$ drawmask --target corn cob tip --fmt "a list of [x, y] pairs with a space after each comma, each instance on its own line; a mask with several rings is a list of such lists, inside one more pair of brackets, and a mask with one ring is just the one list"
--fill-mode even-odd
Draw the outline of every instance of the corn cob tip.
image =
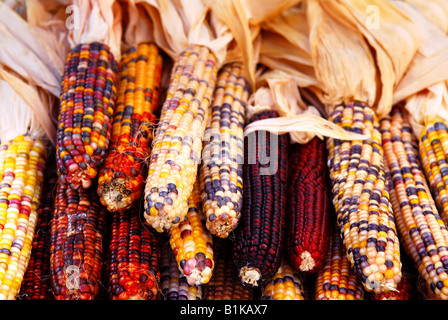
[[220, 238], [227, 238], [232, 231], [237, 227], [239, 220], [239, 218], [226, 216], [222, 216], [217, 218], [211, 223], [208, 219], [206, 225], [206, 226], [209, 231], [214, 235], [215, 235]]
[[206, 256], [202, 254], [203, 257], [201, 261], [195, 258], [188, 259], [188, 261], [183, 260], [181, 266], [184, 265], [182, 270], [186, 277], [187, 283], [192, 286], [199, 286], [204, 284], [208, 282], [211, 277], [212, 272], [212, 268], [213, 262], [209, 259], [204, 257]]
[[101, 203], [111, 212], [122, 211], [126, 210], [131, 207], [134, 202], [136, 196], [131, 194], [131, 190], [126, 187], [126, 181], [119, 181], [118, 179], [114, 179], [111, 183], [98, 188], [98, 194], [100, 198]]
[[311, 254], [307, 251], [305, 251], [300, 255], [301, 261], [300, 268], [299, 266], [300, 271], [307, 271], [311, 270], [316, 266], [315, 261]]
[[258, 286], [258, 282], [261, 278], [261, 273], [259, 269], [258, 268], [250, 267], [242, 267], [240, 270], [240, 277], [243, 284], [244, 285], [248, 285], [256, 287]]

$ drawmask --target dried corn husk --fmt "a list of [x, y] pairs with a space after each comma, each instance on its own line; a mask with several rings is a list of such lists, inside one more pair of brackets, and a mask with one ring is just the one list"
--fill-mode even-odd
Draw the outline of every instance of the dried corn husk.
[[445, 33], [448, 33], [448, 18], [447, 20], [448, 12], [448, 2], [445, 0], [433, 0], [429, 1], [425, 0], [405, 0], [403, 1], [410, 4], [415, 7], [425, 16], [427, 20], [432, 22], [438, 27]]

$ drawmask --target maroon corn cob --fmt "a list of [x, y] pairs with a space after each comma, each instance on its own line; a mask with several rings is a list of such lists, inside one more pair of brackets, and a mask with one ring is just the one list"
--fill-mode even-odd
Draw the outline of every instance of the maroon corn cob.
[[[257, 286], [263, 285], [266, 281], [272, 278], [280, 266], [285, 233], [285, 222], [286, 210], [288, 157], [289, 135], [262, 134], [258, 131], [245, 137], [245, 149], [243, 171], [243, 178], [245, 182], [243, 188], [243, 205], [240, 226], [235, 230], [236, 238], [233, 253], [233, 259], [238, 271], [240, 279], [244, 285]], [[254, 115], [248, 122], [270, 118], [279, 117], [277, 111], [265, 110]], [[254, 134], [257, 138], [256, 142], [251, 141]], [[276, 138], [279, 145], [274, 144]]]
[[202, 286], [204, 293], [203, 300], [254, 300], [254, 289], [248, 286], [244, 286], [239, 279], [238, 276], [236, 267], [232, 259], [232, 248], [233, 242], [228, 239], [219, 238], [214, 241], [215, 263], [215, 268], [212, 276], [209, 282]]
[[150, 226], [143, 222], [140, 213], [140, 205], [136, 205], [123, 213], [118, 211], [113, 214], [111, 228], [111, 238], [109, 242], [107, 275], [109, 296], [111, 300], [156, 300], [158, 288], [157, 283], [160, 278], [159, 262], [160, 252], [160, 242], [159, 235]]
[[18, 297], [21, 300], [51, 300], [53, 297], [51, 290], [50, 279], [50, 236], [51, 220], [53, 212], [54, 200], [54, 188], [56, 184], [57, 177], [53, 175], [45, 179], [41, 199], [38, 210], [38, 216], [35, 235], [33, 239], [31, 255], [24, 277]]
[[291, 145], [292, 150], [289, 162], [288, 189], [288, 198], [290, 202], [287, 213], [287, 248], [292, 267], [297, 270], [312, 273], [316, 272], [322, 265], [327, 253], [330, 238], [329, 231], [329, 221], [332, 208], [331, 199], [331, 191], [329, 187], [325, 140], [316, 137], [305, 144], [295, 144]]
[[68, 184], [58, 181], [56, 192], [53, 218], [51, 222], [50, 268], [51, 283], [55, 300], [91, 300], [96, 298], [99, 293], [102, 267], [103, 249], [107, 210], [101, 204], [94, 185], [89, 189], [80, 188], [74, 191]]

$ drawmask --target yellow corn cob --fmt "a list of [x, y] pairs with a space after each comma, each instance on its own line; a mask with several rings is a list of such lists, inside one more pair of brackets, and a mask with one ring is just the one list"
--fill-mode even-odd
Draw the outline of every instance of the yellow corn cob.
[[306, 300], [305, 295], [303, 283], [303, 279], [299, 273], [292, 269], [289, 263], [284, 259], [283, 259], [282, 263], [273, 278], [269, 281], [268, 281], [263, 290], [261, 300]]
[[383, 137], [383, 145], [385, 152], [386, 172], [391, 182], [390, 196], [396, 222], [403, 245], [408, 254], [413, 260], [421, 275], [426, 281], [432, 291], [441, 299], [448, 299], [448, 230], [438, 212], [426, 181], [418, 155], [418, 143], [412, 133], [412, 129], [409, 122], [398, 107], [394, 107], [390, 116], [381, 119], [381, 129]]
[[182, 53], [175, 62], [172, 72], [166, 99], [163, 104], [160, 118], [154, 138], [145, 190], [145, 211], [144, 215], [148, 223], [159, 232], [167, 230], [183, 221], [188, 211], [188, 201], [197, 177], [198, 167], [201, 159], [202, 141], [217, 74], [216, 58], [209, 48], [194, 45]]
[[367, 105], [356, 102], [348, 105], [341, 104], [335, 107], [329, 118], [333, 122], [348, 131], [366, 135], [369, 139], [348, 141], [336, 139], [327, 139], [327, 146], [329, 154], [329, 166], [333, 197], [333, 202], [337, 215], [337, 221], [342, 239], [347, 252], [347, 256], [358, 278], [363, 284], [366, 290], [377, 293], [395, 290], [401, 279], [401, 271], [400, 248], [385, 174], [381, 134], [377, 117], [373, 109]]
[[168, 232], [170, 245], [176, 258], [181, 274], [185, 276], [189, 284], [198, 286], [206, 283], [210, 280], [214, 266], [213, 247], [212, 235], [204, 226], [205, 215], [203, 214], [201, 206], [201, 199], [198, 180], [196, 182], [189, 200], [189, 207], [187, 215], [184, 221], [177, 226], [171, 228]]
[[24, 274], [30, 258], [33, 238], [37, 221], [37, 209], [40, 199], [44, 176], [46, 156], [46, 149], [42, 142], [29, 136], [21, 135], [9, 142], [3, 142], [0, 148], [0, 274], [0, 300], [13, 300], [20, 289]]
[[237, 226], [240, 218], [242, 205], [242, 190], [243, 186], [242, 169], [244, 158], [244, 140], [245, 108], [249, 95], [249, 87], [248, 83], [242, 74], [242, 66], [237, 63], [231, 63], [223, 67], [219, 74], [211, 108], [210, 109], [204, 137], [203, 156], [203, 162], [200, 168], [200, 185], [202, 194], [203, 208], [207, 218], [206, 227], [213, 234], [225, 239]]

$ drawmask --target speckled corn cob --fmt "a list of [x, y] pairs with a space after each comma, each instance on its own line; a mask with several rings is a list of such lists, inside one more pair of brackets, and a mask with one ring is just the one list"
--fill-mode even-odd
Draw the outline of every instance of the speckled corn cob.
[[216, 57], [208, 48], [200, 46], [191, 46], [178, 57], [173, 67], [166, 99], [163, 104], [160, 118], [154, 138], [151, 153], [148, 175], [145, 187], [145, 217], [148, 223], [159, 232], [167, 230], [183, 221], [188, 211], [188, 200], [191, 194], [194, 183], [197, 177], [198, 167], [201, 161], [202, 141], [217, 74]]
[[345, 105], [338, 105], [330, 115], [329, 120], [348, 131], [366, 135], [369, 139], [363, 140], [343, 141], [336, 139], [327, 139], [327, 144], [333, 201], [337, 216], [337, 221], [349, 261], [354, 269], [356, 274], [367, 290], [377, 293], [396, 289], [401, 277], [400, 248], [384, 170], [384, 164], [382, 142], [378, 119], [372, 108], [359, 102]]
[[269, 280], [263, 289], [261, 300], [306, 300], [305, 295], [303, 284], [302, 276], [296, 271], [292, 268], [285, 258], [284, 258], [280, 267], [277, 271], [273, 278]]
[[202, 286], [204, 291], [204, 296], [203, 300], [254, 300], [254, 289], [248, 286], [243, 286], [239, 279], [235, 264], [232, 259], [232, 250], [233, 242], [228, 239], [217, 238], [214, 243], [215, 257], [215, 268], [212, 276], [209, 282]]
[[38, 209], [38, 215], [36, 229], [31, 251], [31, 255], [24, 277], [18, 298], [22, 300], [49, 300], [53, 299], [53, 295], [51, 291], [50, 276], [50, 242], [51, 220], [53, 215], [54, 199], [54, 188], [56, 184], [57, 177], [48, 171], [44, 181], [42, 194]]
[[75, 191], [65, 183], [59, 181], [56, 188], [54, 214], [51, 223], [50, 270], [51, 282], [54, 296], [56, 300], [95, 300], [99, 293], [102, 268], [105, 230], [107, 210], [102, 206], [96, 193], [96, 186], [94, 185], [89, 189], [80, 188]]
[[141, 197], [147, 172], [147, 160], [149, 156], [153, 133], [152, 128], [155, 124], [156, 120], [154, 113], [158, 106], [162, 65], [162, 58], [156, 45], [148, 43], [140, 43], [137, 48], [133, 47], [124, 53], [119, 68], [119, 77], [118, 94], [112, 129], [112, 139], [110, 148], [103, 167], [99, 174], [97, 191], [103, 204], [112, 212], [130, 209]]
[[61, 91], [58, 118], [56, 159], [58, 175], [63, 183], [68, 183], [71, 188], [89, 188], [101, 167], [106, 156], [111, 136], [112, 124], [116, 95], [117, 65], [112, 54], [107, 46], [96, 42], [80, 44], [73, 48], [67, 56], [61, 83]]
[[390, 115], [381, 120], [381, 130], [383, 138], [383, 145], [385, 152], [386, 172], [389, 176], [391, 187], [390, 193], [394, 214], [402, 243], [408, 254], [413, 260], [421, 275], [427, 282], [433, 292], [442, 299], [448, 299], [448, 230], [438, 212], [426, 181], [419, 158], [418, 149], [418, 142], [413, 135], [409, 121], [398, 107], [394, 107]]
[[423, 169], [429, 184], [433, 196], [440, 215], [447, 226], [448, 224], [448, 141], [448, 124], [442, 120], [429, 120], [425, 125], [421, 133], [419, 147], [419, 153], [421, 158]]
[[315, 300], [364, 300], [364, 291], [363, 286], [355, 274], [347, 257], [345, 248], [336, 225], [332, 229], [332, 235], [330, 241], [329, 247], [324, 264], [317, 274], [316, 282], [315, 295]]
[[233, 63], [224, 66], [219, 74], [213, 98], [213, 103], [210, 109], [204, 137], [203, 156], [203, 162], [200, 167], [200, 177], [203, 205], [203, 209], [207, 217], [206, 226], [211, 233], [222, 238], [228, 237], [229, 233], [235, 229], [240, 219], [242, 204], [242, 191], [243, 183], [242, 172], [244, 141], [245, 109], [249, 95], [249, 85], [242, 73], [241, 64]]
[[289, 160], [288, 193], [289, 204], [286, 217], [287, 235], [286, 245], [292, 267], [299, 271], [314, 273], [319, 270], [326, 256], [330, 236], [329, 231], [330, 216], [334, 211], [331, 201], [331, 191], [329, 185], [325, 140], [316, 137], [307, 143], [303, 144], [296, 143], [292, 145]]
[[141, 221], [141, 206], [137, 204], [130, 209], [124, 212], [114, 212], [112, 219], [110, 238], [107, 263], [108, 262], [107, 270], [109, 298], [112, 300], [153, 300], [157, 299], [158, 291], [158, 282], [160, 278], [159, 262], [160, 254], [160, 241], [158, 233], [145, 223]]
[[174, 253], [169, 245], [162, 246], [161, 264], [160, 293], [162, 300], [202, 300], [203, 294], [202, 286], [189, 285], [185, 276], [181, 275]]
[[[245, 182], [243, 188], [243, 204], [241, 220], [238, 227], [235, 231], [235, 244], [233, 248], [233, 260], [238, 270], [240, 279], [243, 284], [249, 286], [260, 286], [273, 277], [280, 266], [285, 234], [285, 223], [287, 199], [287, 180], [289, 135], [276, 135], [267, 133], [265, 137], [258, 131], [254, 133], [257, 137], [257, 141], [250, 144], [247, 136], [245, 140], [245, 155], [243, 169], [243, 178]], [[278, 117], [278, 112], [269, 110], [265, 110], [254, 115], [249, 121], [253, 121]], [[274, 162], [278, 164], [276, 170], [270, 174], [261, 174], [263, 168], [272, 167]], [[268, 159], [263, 159], [267, 154], [270, 158], [268, 164], [261, 164]], [[274, 139], [278, 140], [277, 145], [273, 144]], [[252, 156], [256, 161], [249, 160]], [[257, 151], [261, 150], [261, 154]]]
[[185, 276], [189, 284], [198, 286], [207, 283], [212, 275], [214, 266], [213, 245], [212, 235], [205, 227], [205, 216], [202, 210], [202, 202], [199, 187], [199, 181], [196, 182], [189, 200], [189, 208], [185, 220], [175, 227], [172, 227], [168, 232], [170, 245], [176, 258], [181, 274]]
[[46, 163], [46, 148], [42, 142], [25, 135], [21, 135], [10, 141], [1, 143], [0, 148], [0, 300], [14, 300], [20, 289], [31, 254], [33, 239], [37, 222], [38, 210], [44, 179], [44, 174]]

